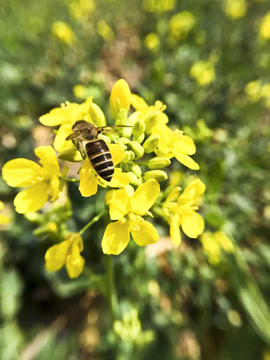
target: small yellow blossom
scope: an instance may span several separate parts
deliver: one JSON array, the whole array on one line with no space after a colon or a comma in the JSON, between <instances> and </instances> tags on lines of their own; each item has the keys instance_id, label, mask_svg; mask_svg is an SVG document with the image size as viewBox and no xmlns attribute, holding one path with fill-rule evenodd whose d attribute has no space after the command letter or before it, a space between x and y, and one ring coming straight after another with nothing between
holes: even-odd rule
<instances>
[{"instance_id":1,"label":"small yellow blossom","mask_svg":"<svg viewBox=\"0 0 270 360\"><path fill-rule=\"evenodd\" d=\"M68 275L71 278L76 278L80 275L83 270L85 262L84 258L80 254L83 250L83 243L82 239L79 234L75 233L71 233L66 236L65 241L59 244L53 246L48 249L45 255L45 260L46 262L45 266L46 270L51 272L60 270L65 264Z\"/></svg>"},{"instance_id":2,"label":"small yellow blossom","mask_svg":"<svg viewBox=\"0 0 270 360\"><path fill-rule=\"evenodd\" d=\"M95 5L94 0L72 0L69 6L70 13L75 19L83 21L83 20L87 20L88 16L94 11L95 7Z\"/></svg>"},{"instance_id":3,"label":"small yellow blossom","mask_svg":"<svg viewBox=\"0 0 270 360\"><path fill-rule=\"evenodd\" d=\"M181 163L189 168L193 170L198 170L199 166L190 156L196 152L196 148L194 143L192 139L187 135L183 135L183 131L176 130L172 131L167 125L159 122L152 130L152 135L159 135L160 137L156 152L158 156L162 156L171 158L174 157Z\"/></svg>"},{"instance_id":4,"label":"small yellow blossom","mask_svg":"<svg viewBox=\"0 0 270 360\"><path fill-rule=\"evenodd\" d=\"M270 12L269 12L263 17L259 30L260 36L265 39L270 39Z\"/></svg>"},{"instance_id":5,"label":"small yellow blossom","mask_svg":"<svg viewBox=\"0 0 270 360\"><path fill-rule=\"evenodd\" d=\"M121 109L125 109L127 111L129 110L131 102L131 94L130 89L127 83L124 79L119 79L114 85L111 92L110 101L110 106L113 117L116 119L118 113Z\"/></svg>"},{"instance_id":6,"label":"small yellow blossom","mask_svg":"<svg viewBox=\"0 0 270 360\"><path fill-rule=\"evenodd\" d=\"M163 205L163 210L165 214L170 225L170 230L171 238L175 246L177 246L181 243L180 226L181 226L183 231L188 237L192 238L196 238L201 235L204 229L204 221L200 214L197 213L198 207L196 203L201 196L205 191L205 186L198 178L189 184L184 191L178 198L178 195L181 188L177 187L171 192Z\"/></svg>"},{"instance_id":7,"label":"small yellow blossom","mask_svg":"<svg viewBox=\"0 0 270 360\"><path fill-rule=\"evenodd\" d=\"M228 253L234 253L235 251L235 247L233 243L229 237L224 233L221 231L217 231L213 233L209 232L205 232L201 235L200 240L202 244L204 250L208 257L209 263L213 264L214 265L218 264L221 260L222 250Z\"/></svg>"},{"instance_id":8,"label":"small yellow blossom","mask_svg":"<svg viewBox=\"0 0 270 360\"><path fill-rule=\"evenodd\" d=\"M247 10L247 4L246 0L223 0L223 9L226 15L233 19L237 19L242 17L246 14Z\"/></svg>"},{"instance_id":9,"label":"small yellow blossom","mask_svg":"<svg viewBox=\"0 0 270 360\"><path fill-rule=\"evenodd\" d=\"M170 34L175 38L178 40L182 40L185 39L188 34L194 27L196 23L196 20L194 16L191 12L187 11L184 11L177 14L172 17L169 24L170 30Z\"/></svg>"},{"instance_id":10,"label":"small yellow blossom","mask_svg":"<svg viewBox=\"0 0 270 360\"><path fill-rule=\"evenodd\" d=\"M130 181L130 176L126 173L122 173L120 169L115 169L114 175L110 182L108 182L101 178L95 171L93 167L88 159L86 159L79 173L81 181L80 180L79 190L82 196L87 197L91 196L97 193L98 185L105 187L109 186L112 187L125 187ZM111 153L113 162L115 166L121 162L125 156L123 149L120 145L114 144L108 144L109 149Z\"/></svg>"},{"instance_id":11,"label":"small yellow blossom","mask_svg":"<svg viewBox=\"0 0 270 360\"><path fill-rule=\"evenodd\" d=\"M158 13L160 13L172 10L173 9L174 9L176 2L175 0L144 0L143 5L144 9L149 12Z\"/></svg>"},{"instance_id":12,"label":"small yellow blossom","mask_svg":"<svg viewBox=\"0 0 270 360\"><path fill-rule=\"evenodd\" d=\"M67 24L63 22L60 21L58 22L53 23L52 28L52 33L56 36L62 41L66 43L71 46L73 44L76 39L75 35L71 27Z\"/></svg>"},{"instance_id":13,"label":"small yellow blossom","mask_svg":"<svg viewBox=\"0 0 270 360\"><path fill-rule=\"evenodd\" d=\"M119 190L115 191L111 194L109 202L110 210L110 218L117 221L109 224L106 229L102 241L102 248L104 253L118 255L127 247L130 239L130 232L136 244L140 246L152 244L157 242L159 237L157 231L151 223L144 220L142 216L146 215L157 199L160 189L158 182L152 178L142 185L132 194L132 188L124 190Z\"/></svg>"},{"instance_id":14,"label":"small yellow blossom","mask_svg":"<svg viewBox=\"0 0 270 360\"><path fill-rule=\"evenodd\" d=\"M146 47L153 52L157 52L159 50L160 46L160 39L158 35L154 33L149 33L145 38L144 42Z\"/></svg>"},{"instance_id":15,"label":"small yellow blossom","mask_svg":"<svg viewBox=\"0 0 270 360\"><path fill-rule=\"evenodd\" d=\"M66 102L66 104L62 104L62 106L54 109L50 111L51 112L40 117L39 121L44 125L49 126L56 126L61 125L57 132L54 142L54 147L57 151L61 151L73 148L74 146L71 141L66 141L66 137L72 133L72 127L75 122L79 120L90 120L89 109L92 103L92 98L88 98L84 103L80 104Z\"/></svg>"},{"instance_id":16,"label":"small yellow blossom","mask_svg":"<svg viewBox=\"0 0 270 360\"><path fill-rule=\"evenodd\" d=\"M190 70L190 76L191 76L196 79L196 80L200 86L207 86L214 81L216 77L214 65L212 61L199 61L193 65Z\"/></svg>"},{"instance_id":17,"label":"small yellow blossom","mask_svg":"<svg viewBox=\"0 0 270 360\"><path fill-rule=\"evenodd\" d=\"M0 213L0 224L6 224L11 222L11 217L5 214ZM1 200L0 203L0 210L4 209L4 205L5 206L3 202Z\"/></svg>"},{"instance_id":18,"label":"small yellow blossom","mask_svg":"<svg viewBox=\"0 0 270 360\"><path fill-rule=\"evenodd\" d=\"M53 148L49 146L42 146L35 149L35 155L40 158L41 166L31 160L20 158L9 161L3 166L2 173L3 178L10 187L28 187L17 195L14 200L14 204L17 212L23 214L36 211L43 207L48 198L49 192L51 196L51 202L57 199L59 195L59 190L60 182L58 177L59 171L59 165Z\"/></svg>"},{"instance_id":19,"label":"small yellow blossom","mask_svg":"<svg viewBox=\"0 0 270 360\"><path fill-rule=\"evenodd\" d=\"M98 33L105 41L110 42L114 40L114 33L110 26L103 20L100 20L97 24L97 31Z\"/></svg>"}]
</instances>

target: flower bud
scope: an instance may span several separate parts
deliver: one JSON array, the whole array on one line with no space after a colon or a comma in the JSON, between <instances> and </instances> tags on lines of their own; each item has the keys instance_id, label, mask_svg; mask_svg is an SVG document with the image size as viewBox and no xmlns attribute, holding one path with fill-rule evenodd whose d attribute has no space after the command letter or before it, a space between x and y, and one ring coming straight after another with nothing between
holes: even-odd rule
<instances>
[{"instance_id":1,"label":"flower bud","mask_svg":"<svg viewBox=\"0 0 270 360\"><path fill-rule=\"evenodd\" d=\"M131 160L131 156L129 151L125 151L125 156L122 161L122 163L127 163Z\"/></svg>"},{"instance_id":2,"label":"flower bud","mask_svg":"<svg viewBox=\"0 0 270 360\"><path fill-rule=\"evenodd\" d=\"M130 184L134 186L138 186L139 184L138 178L137 177L134 173L130 171L131 172L127 172L127 173L130 177Z\"/></svg>"},{"instance_id":3,"label":"flower bud","mask_svg":"<svg viewBox=\"0 0 270 360\"><path fill-rule=\"evenodd\" d=\"M156 157L149 160L148 164L148 168L152 170L159 169L161 169L165 167L170 165L171 162L169 158L165 157Z\"/></svg>"},{"instance_id":4,"label":"flower bud","mask_svg":"<svg viewBox=\"0 0 270 360\"><path fill-rule=\"evenodd\" d=\"M155 179L159 182L167 180L168 177L166 172L162 170L153 170L145 172L144 176L144 180L146 181L150 179Z\"/></svg>"},{"instance_id":5,"label":"flower bud","mask_svg":"<svg viewBox=\"0 0 270 360\"><path fill-rule=\"evenodd\" d=\"M154 151L157 147L159 142L160 136L161 135L151 135L145 142L143 145L144 149L146 153L150 153Z\"/></svg>"},{"instance_id":6,"label":"flower bud","mask_svg":"<svg viewBox=\"0 0 270 360\"><path fill-rule=\"evenodd\" d=\"M113 86L110 98L110 106L113 118L116 118L118 113L121 109L125 109L127 111L129 110L131 101L131 94L130 89L126 81L122 79L120 79Z\"/></svg>"},{"instance_id":7,"label":"flower bud","mask_svg":"<svg viewBox=\"0 0 270 360\"><path fill-rule=\"evenodd\" d=\"M134 160L136 156L135 157L135 153L131 150L128 151L130 155L130 160Z\"/></svg>"},{"instance_id":8,"label":"flower bud","mask_svg":"<svg viewBox=\"0 0 270 360\"><path fill-rule=\"evenodd\" d=\"M154 112L145 119L145 125L146 127L145 132L146 134L150 134L152 132L152 128L157 124L158 120L158 112Z\"/></svg>"},{"instance_id":9,"label":"flower bud","mask_svg":"<svg viewBox=\"0 0 270 360\"><path fill-rule=\"evenodd\" d=\"M82 162L82 158L78 150L74 147L74 148L64 150L59 152L58 157L60 160L64 160L72 162Z\"/></svg>"},{"instance_id":10,"label":"flower bud","mask_svg":"<svg viewBox=\"0 0 270 360\"><path fill-rule=\"evenodd\" d=\"M133 127L132 132L132 133L134 137L138 137L144 133L145 129L145 125L144 121L140 119L141 120L137 120Z\"/></svg>"},{"instance_id":11,"label":"flower bud","mask_svg":"<svg viewBox=\"0 0 270 360\"><path fill-rule=\"evenodd\" d=\"M118 113L115 121L115 125L126 125L127 121L127 113L126 109L120 109Z\"/></svg>"},{"instance_id":12,"label":"flower bud","mask_svg":"<svg viewBox=\"0 0 270 360\"><path fill-rule=\"evenodd\" d=\"M89 112L93 121L98 127L107 125L106 124L106 122L105 117L103 112L99 107L99 106L94 103L92 103L89 108Z\"/></svg>"},{"instance_id":13,"label":"flower bud","mask_svg":"<svg viewBox=\"0 0 270 360\"><path fill-rule=\"evenodd\" d=\"M131 141L130 144L131 149L133 150L137 158L141 158L144 154L144 148L136 141Z\"/></svg>"},{"instance_id":14,"label":"flower bud","mask_svg":"<svg viewBox=\"0 0 270 360\"><path fill-rule=\"evenodd\" d=\"M118 143L127 144L128 144L130 140L124 137L122 137L118 139Z\"/></svg>"},{"instance_id":15,"label":"flower bud","mask_svg":"<svg viewBox=\"0 0 270 360\"><path fill-rule=\"evenodd\" d=\"M137 164L135 164L131 166L131 169L133 173L137 176L137 178L141 177L142 173L142 171L139 165Z\"/></svg>"}]
</instances>

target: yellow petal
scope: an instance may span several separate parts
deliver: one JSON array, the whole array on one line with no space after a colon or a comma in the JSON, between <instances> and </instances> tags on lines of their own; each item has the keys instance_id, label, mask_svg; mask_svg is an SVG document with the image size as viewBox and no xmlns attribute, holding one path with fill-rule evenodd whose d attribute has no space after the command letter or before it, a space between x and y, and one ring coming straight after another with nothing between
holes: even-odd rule
<instances>
[{"instance_id":1,"label":"yellow petal","mask_svg":"<svg viewBox=\"0 0 270 360\"><path fill-rule=\"evenodd\" d=\"M54 142L54 147L58 152L69 149L72 149L74 146L72 142L73 141L66 141L67 136L71 134L72 132L72 123L67 123L69 124L60 125L62 126L58 129Z\"/></svg>"},{"instance_id":2,"label":"yellow petal","mask_svg":"<svg viewBox=\"0 0 270 360\"><path fill-rule=\"evenodd\" d=\"M176 141L175 145L174 143L174 147L175 149L176 147L179 152L189 155L193 155L196 151L196 148L194 143L192 139L188 136L187 135L183 135L180 140ZM174 148L173 150L174 153Z\"/></svg>"},{"instance_id":3,"label":"yellow petal","mask_svg":"<svg viewBox=\"0 0 270 360\"><path fill-rule=\"evenodd\" d=\"M175 158L181 163L187 167L193 170L199 170L199 165L189 156L180 152L177 148L174 148L173 151Z\"/></svg>"},{"instance_id":4,"label":"yellow petal","mask_svg":"<svg viewBox=\"0 0 270 360\"><path fill-rule=\"evenodd\" d=\"M144 99L135 94L131 94L131 104L134 108L136 110L141 110L147 108L148 106Z\"/></svg>"},{"instance_id":5,"label":"yellow petal","mask_svg":"<svg viewBox=\"0 0 270 360\"><path fill-rule=\"evenodd\" d=\"M142 219L135 227L131 227L131 233L133 238L137 245L141 246L145 245L149 245L157 242L159 238L159 236L157 231L153 225L149 222Z\"/></svg>"},{"instance_id":6,"label":"yellow petal","mask_svg":"<svg viewBox=\"0 0 270 360\"><path fill-rule=\"evenodd\" d=\"M46 172L52 175L55 174L59 174L57 173L61 170L60 169L55 153L54 149L50 146L40 146L34 150L36 156L40 158L40 162Z\"/></svg>"},{"instance_id":7,"label":"yellow petal","mask_svg":"<svg viewBox=\"0 0 270 360\"><path fill-rule=\"evenodd\" d=\"M152 207L156 200L158 196L160 191L160 187L158 182L154 179L150 179L145 183L138 188L135 192L131 199L131 206L132 212L133 212L139 215L145 215L150 208Z\"/></svg>"},{"instance_id":8,"label":"yellow petal","mask_svg":"<svg viewBox=\"0 0 270 360\"><path fill-rule=\"evenodd\" d=\"M18 213L23 214L36 211L43 207L46 202L48 198L48 190L49 186L43 182L40 182L32 187L25 190L17 194L17 195L14 200L15 209Z\"/></svg>"},{"instance_id":9,"label":"yellow petal","mask_svg":"<svg viewBox=\"0 0 270 360\"><path fill-rule=\"evenodd\" d=\"M124 159L125 155L124 151L122 147L123 146L121 146L117 144L108 144L108 146L112 156L112 158L114 165L115 166L121 162Z\"/></svg>"},{"instance_id":10,"label":"yellow petal","mask_svg":"<svg viewBox=\"0 0 270 360\"><path fill-rule=\"evenodd\" d=\"M176 247L177 246L181 243L181 236L180 231L181 219L179 215L177 214L175 214L171 220L170 227L170 234L172 241Z\"/></svg>"},{"instance_id":11,"label":"yellow petal","mask_svg":"<svg viewBox=\"0 0 270 360\"><path fill-rule=\"evenodd\" d=\"M107 185L111 187L124 187L130 183L130 176L129 174L116 171L115 172L111 181L106 183L108 184Z\"/></svg>"},{"instance_id":12,"label":"yellow petal","mask_svg":"<svg viewBox=\"0 0 270 360\"><path fill-rule=\"evenodd\" d=\"M102 240L102 249L104 254L110 254L117 255L121 253L127 246L129 242L130 238L130 224L128 220L124 222L120 220L119 221L112 223L109 224L106 229Z\"/></svg>"},{"instance_id":13,"label":"yellow petal","mask_svg":"<svg viewBox=\"0 0 270 360\"><path fill-rule=\"evenodd\" d=\"M130 89L127 83L124 79L119 79L114 85L111 92L110 101L110 106L113 117L116 118L116 117L118 113L122 108L126 109L126 111L128 111L130 106L131 100L131 94Z\"/></svg>"},{"instance_id":14,"label":"yellow petal","mask_svg":"<svg viewBox=\"0 0 270 360\"><path fill-rule=\"evenodd\" d=\"M80 191L82 196L87 197L91 196L97 193L98 183L97 178L96 178L94 173L93 172L90 168L82 168L79 174L80 176L81 182L80 180L79 191Z\"/></svg>"},{"instance_id":15,"label":"yellow petal","mask_svg":"<svg viewBox=\"0 0 270 360\"><path fill-rule=\"evenodd\" d=\"M117 190L119 191L114 191L110 201L110 216L111 220L118 220L125 216L130 210L130 195L129 197L125 190Z\"/></svg>"},{"instance_id":16,"label":"yellow petal","mask_svg":"<svg viewBox=\"0 0 270 360\"><path fill-rule=\"evenodd\" d=\"M8 185L14 187L26 187L34 185L41 180L42 168L37 164L33 161L21 158L19 158L7 162L2 169L2 176Z\"/></svg>"},{"instance_id":17,"label":"yellow petal","mask_svg":"<svg viewBox=\"0 0 270 360\"><path fill-rule=\"evenodd\" d=\"M183 231L188 237L192 238L196 238L200 235L201 235L204 229L204 221L201 215L194 211L190 211L186 213L183 213L182 218L182 227Z\"/></svg>"},{"instance_id":18,"label":"yellow petal","mask_svg":"<svg viewBox=\"0 0 270 360\"><path fill-rule=\"evenodd\" d=\"M70 241L63 241L62 243L53 246L48 249L45 255L45 262L46 260L45 266L46 270L51 271L57 271L64 266L65 262L66 262L67 252L70 245Z\"/></svg>"},{"instance_id":19,"label":"yellow petal","mask_svg":"<svg viewBox=\"0 0 270 360\"><path fill-rule=\"evenodd\" d=\"M39 120L41 123L42 124L48 126L56 126L62 124L63 120L63 112L62 108L59 107L52 110L51 112L40 117Z\"/></svg>"},{"instance_id":20,"label":"yellow petal","mask_svg":"<svg viewBox=\"0 0 270 360\"><path fill-rule=\"evenodd\" d=\"M84 258L80 255L80 249L77 242L73 242L71 246L70 253L67 255L66 266L67 271L70 278L76 278L82 273L84 266L85 262Z\"/></svg>"},{"instance_id":21,"label":"yellow petal","mask_svg":"<svg viewBox=\"0 0 270 360\"><path fill-rule=\"evenodd\" d=\"M179 198L178 201L178 206L184 205L187 201L193 201L193 202L204 193L206 188L203 182L199 179L196 179L190 183L186 188Z\"/></svg>"},{"instance_id":22,"label":"yellow petal","mask_svg":"<svg viewBox=\"0 0 270 360\"><path fill-rule=\"evenodd\" d=\"M50 184L50 186L48 190L50 192L51 196L51 197L50 201L54 201L58 199L59 195L60 185L60 181L58 177L59 176L55 176L51 179Z\"/></svg>"}]
</instances>

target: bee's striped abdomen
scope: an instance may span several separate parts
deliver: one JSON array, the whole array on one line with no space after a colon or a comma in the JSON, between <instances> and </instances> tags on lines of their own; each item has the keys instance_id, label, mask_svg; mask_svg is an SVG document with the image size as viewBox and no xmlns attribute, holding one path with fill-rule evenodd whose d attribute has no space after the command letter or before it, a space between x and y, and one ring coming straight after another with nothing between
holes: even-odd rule
<instances>
[{"instance_id":1,"label":"bee's striped abdomen","mask_svg":"<svg viewBox=\"0 0 270 360\"><path fill-rule=\"evenodd\" d=\"M105 180L109 182L112 178L114 173L114 167L111 154L107 145L104 140L100 139L97 139L97 140L86 143L85 148L90 161L98 175Z\"/></svg>"}]
</instances>

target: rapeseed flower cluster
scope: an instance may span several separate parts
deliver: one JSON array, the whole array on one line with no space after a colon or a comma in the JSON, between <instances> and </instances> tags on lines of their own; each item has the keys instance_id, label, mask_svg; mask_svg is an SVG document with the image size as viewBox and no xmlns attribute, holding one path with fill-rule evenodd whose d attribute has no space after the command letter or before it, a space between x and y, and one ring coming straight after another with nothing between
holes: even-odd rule
<instances>
[{"instance_id":1,"label":"rapeseed flower cluster","mask_svg":"<svg viewBox=\"0 0 270 360\"><path fill-rule=\"evenodd\" d=\"M41 166L31 160L23 159L13 159L3 166L3 178L10 186L27 188L16 196L14 202L17 212L25 214L41 209L49 197L52 202L57 199L65 181L69 181L67 166L60 172L59 159L82 163L79 172L79 192L84 197L94 196L98 191L99 187L108 188L105 198L104 206L110 218L101 242L103 253L118 255L127 247L131 236L137 245L142 246L156 243L160 237L153 223L144 218L159 215L168 222L173 243L177 246L181 242L180 227L187 236L195 239L203 232L204 222L198 211L198 200L205 191L205 185L197 178L179 195L180 189L176 183L169 185L175 187L168 196L160 188L160 184L169 178L165 169L174 158L185 167L198 171L199 166L192 157L196 150L193 140L178 129L172 130L168 125L169 119L165 113L166 107L161 101L156 101L154 105L149 105L140 97L132 93L126 81L121 79L113 86L110 98L110 110L116 127L112 129L107 124L105 115L90 96L81 104L67 102L40 117L40 122L46 126L57 127L53 147L46 146L35 149L36 156L40 158ZM107 181L100 177L89 160L68 138L73 132L73 125L79 120L83 120L101 128L97 137L106 142L114 165L114 173L111 180ZM45 257L47 271L56 271L65 265L70 278L77 277L83 271L84 260L81 254L84 245L81 236L85 230L83 229L77 234L68 234L64 241L49 248ZM136 110L131 112L131 107ZM58 153L57 160L55 149Z\"/></svg>"}]
</instances>

